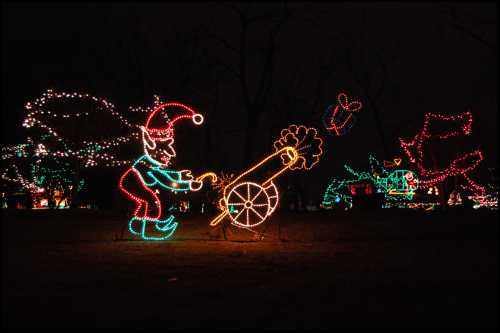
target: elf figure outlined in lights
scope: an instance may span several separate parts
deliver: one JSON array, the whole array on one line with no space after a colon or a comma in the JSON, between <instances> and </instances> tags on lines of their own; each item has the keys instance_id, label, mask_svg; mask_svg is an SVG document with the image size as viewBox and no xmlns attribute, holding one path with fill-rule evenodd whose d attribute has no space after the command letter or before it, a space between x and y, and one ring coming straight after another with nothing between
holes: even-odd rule
<instances>
[{"instance_id":1,"label":"elf figure outlined in lights","mask_svg":"<svg viewBox=\"0 0 500 333\"><path fill-rule=\"evenodd\" d=\"M165 218L159 197L160 191L168 190L173 192L199 191L202 187L203 178L210 176L213 182L217 181L214 173L203 174L196 179L192 176L190 170L172 170L167 168L172 158L177 155L173 147L174 139L174 127L178 121L185 119L190 120L196 125L203 124L203 116L192 109L180 103L172 102L160 104L153 109L146 122L141 128L144 147L144 154L136 160L133 164L120 178L119 187L137 205L129 224L129 229L132 234L139 235L146 240L164 240L169 238L177 228L178 224L172 215ZM172 117L171 121L167 115L167 111Z\"/></svg>"},{"instance_id":2,"label":"elf figure outlined in lights","mask_svg":"<svg viewBox=\"0 0 500 333\"><path fill-rule=\"evenodd\" d=\"M322 121L325 128L330 134L334 135L339 136L347 134L354 125L356 120L354 113L360 111L362 107L362 103L358 101L349 101L347 95L344 93L339 93L337 99L339 104L335 105L331 105L327 108L322 117Z\"/></svg>"}]
</instances>

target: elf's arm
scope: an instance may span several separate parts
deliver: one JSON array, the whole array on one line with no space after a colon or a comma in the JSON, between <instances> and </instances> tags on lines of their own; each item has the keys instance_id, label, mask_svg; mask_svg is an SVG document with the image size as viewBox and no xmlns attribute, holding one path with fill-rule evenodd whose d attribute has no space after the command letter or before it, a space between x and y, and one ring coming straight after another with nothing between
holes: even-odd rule
<instances>
[{"instance_id":1,"label":"elf's arm","mask_svg":"<svg viewBox=\"0 0 500 333\"><path fill-rule=\"evenodd\" d=\"M193 179L193 177L190 170L183 170L179 171L166 169L154 168L147 172L149 178L154 179L155 183L173 191L187 191L191 189L190 184Z\"/></svg>"}]
</instances>

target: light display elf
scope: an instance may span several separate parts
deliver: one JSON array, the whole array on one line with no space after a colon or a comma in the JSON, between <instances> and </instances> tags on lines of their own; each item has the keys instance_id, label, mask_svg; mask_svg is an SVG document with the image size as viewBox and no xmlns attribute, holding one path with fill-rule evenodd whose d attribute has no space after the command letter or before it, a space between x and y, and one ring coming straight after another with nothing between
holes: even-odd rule
<instances>
[{"instance_id":1,"label":"light display elf","mask_svg":"<svg viewBox=\"0 0 500 333\"><path fill-rule=\"evenodd\" d=\"M196 125L200 125L203 121L203 116L187 106L180 103L171 102L157 105L149 116L145 124L141 129L144 148L144 152L122 176L119 181L119 188L137 205L129 222L129 229L132 234L139 235L146 240L166 240L174 233L178 225L173 215L166 216L167 209L163 210L159 195L162 191L183 192L200 190L203 184L202 179L208 176L212 176L212 182L216 181L215 175L211 173L205 174L194 180L190 170L175 170L167 168L171 161L176 155L173 145L174 141L174 127L179 120L190 120Z\"/></svg>"}]
</instances>

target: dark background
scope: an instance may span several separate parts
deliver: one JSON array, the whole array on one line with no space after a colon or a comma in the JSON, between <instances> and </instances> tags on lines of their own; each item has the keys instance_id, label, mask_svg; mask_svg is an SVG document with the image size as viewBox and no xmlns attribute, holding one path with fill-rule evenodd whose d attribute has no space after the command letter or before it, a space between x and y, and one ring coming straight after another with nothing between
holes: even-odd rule
<instances>
[{"instance_id":1,"label":"dark background","mask_svg":"<svg viewBox=\"0 0 500 333\"><path fill-rule=\"evenodd\" d=\"M402 156L397 137L411 137L420 130L425 112L455 115L470 109L475 117L471 136L442 143L440 161L445 165L458 154L481 148L486 158L470 177L484 185L488 167L498 164L497 57L497 6L495 2L396 3L294 3L255 4L245 3L71 3L50 4L2 3L2 142L7 145L23 143L28 132L21 125L25 115L24 104L40 96L48 88L66 92L79 91L110 99L135 124L143 124L145 115L127 113L128 106L150 106L154 94L184 102L205 115L205 123L199 128L185 123L176 128L176 147L178 154L174 167L190 166L195 173L210 170L238 173L273 150L272 143L281 130L294 122L316 127L325 141L323 158L311 172L288 173L279 179L280 190L290 183L302 185L307 198L319 201L331 177L344 177L343 165L348 162L355 170L367 170L370 152L382 160ZM126 231L130 209L2 210L2 325L8 329L227 328L438 329L496 329L498 325L498 211L486 209L473 210L467 205L432 211L401 209L298 212L278 212L266 225L265 239L258 241L246 229L228 228L228 236L206 224L213 213L178 215L181 222L174 239L164 242L145 242ZM320 118L327 106L335 102L338 92L345 91L364 105L352 132L342 137L330 137L321 126ZM107 207L112 208L111 200L130 205L117 189L117 179L126 167L112 170L93 169L86 183ZM83 121L77 124L79 129L108 134L115 130L96 118L93 129ZM141 147L123 147L140 155Z\"/></svg>"},{"instance_id":2,"label":"dark background","mask_svg":"<svg viewBox=\"0 0 500 333\"><path fill-rule=\"evenodd\" d=\"M347 163L359 170L368 168L368 153L387 160L403 155L396 138L413 136L421 129L424 113L433 112L451 115L470 110L474 116L472 135L444 149L451 155L442 157L447 162L459 153L479 148L484 150L486 159L477 170L478 177L486 175L484 170L497 164L498 119L497 104L497 6L495 2L390 3L287 3L286 11L283 3L256 4L246 3L71 3L2 3L2 140L5 145L24 142L26 133L21 124L25 114L24 103L39 97L48 87L58 91L85 92L110 99L123 114L139 124L145 120L127 113L128 106L150 106L154 93L166 100L177 100L193 107L206 116L202 127L179 126L176 139L177 166L191 166L197 174L208 169L236 173L272 151L272 142L283 128L294 122L321 128L320 117L327 106L335 102L338 91L344 91L364 104L355 127L344 137L330 138L322 128L325 154L313 173L296 173L294 180L302 185L310 198L318 199L324 189L321 184L334 175L341 173L343 164ZM243 54L247 77L242 81L236 74L241 74ZM256 97L260 87L263 98Z\"/></svg>"}]
</instances>

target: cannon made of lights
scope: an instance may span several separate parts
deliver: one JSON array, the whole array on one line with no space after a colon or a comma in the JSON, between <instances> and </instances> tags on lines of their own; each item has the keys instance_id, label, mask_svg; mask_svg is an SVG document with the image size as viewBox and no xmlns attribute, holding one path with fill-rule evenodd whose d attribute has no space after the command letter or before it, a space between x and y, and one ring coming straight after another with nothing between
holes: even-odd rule
<instances>
[{"instance_id":1,"label":"cannon made of lights","mask_svg":"<svg viewBox=\"0 0 500 333\"><path fill-rule=\"evenodd\" d=\"M322 139L317 136L317 129L303 126L292 125L282 130L280 139L274 142L275 152L262 160L233 179L222 189L222 197L218 202L221 213L210 222L210 226L217 226L227 215L233 225L243 228L253 228L264 222L276 209L279 199L278 190L273 180L288 170L310 169L318 162L322 152ZM265 174L259 176L259 172Z\"/></svg>"}]
</instances>

